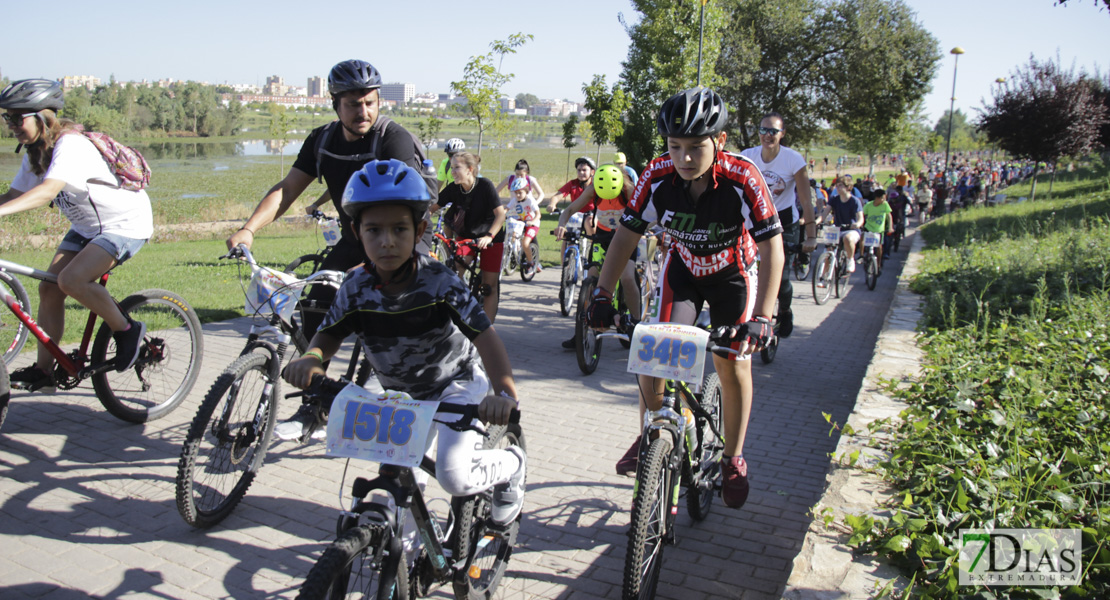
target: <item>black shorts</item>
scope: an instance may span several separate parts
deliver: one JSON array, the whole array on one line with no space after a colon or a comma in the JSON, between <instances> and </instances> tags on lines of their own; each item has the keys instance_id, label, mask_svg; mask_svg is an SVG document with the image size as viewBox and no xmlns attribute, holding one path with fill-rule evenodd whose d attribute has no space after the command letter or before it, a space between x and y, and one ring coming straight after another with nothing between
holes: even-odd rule
<instances>
[{"instance_id":1,"label":"black shorts","mask_svg":"<svg viewBox=\"0 0 1110 600\"><path fill-rule=\"evenodd\" d=\"M750 272L742 269L734 276L709 282L696 279L674 253L668 253L661 270L660 280L654 293L654 309L645 321L652 323L675 323L693 325L705 303L709 303L710 322L712 327L740 325L751 320L755 303L757 283L754 269ZM727 354L731 360L748 360L751 355ZM734 350L740 351L742 345L738 342L730 346Z\"/></svg>"}]
</instances>

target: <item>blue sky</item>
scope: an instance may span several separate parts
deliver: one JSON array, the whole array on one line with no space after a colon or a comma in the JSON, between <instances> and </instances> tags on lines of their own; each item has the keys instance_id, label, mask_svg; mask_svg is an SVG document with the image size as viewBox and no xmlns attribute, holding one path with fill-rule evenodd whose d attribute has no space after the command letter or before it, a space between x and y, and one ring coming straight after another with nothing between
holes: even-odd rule
<instances>
[{"instance_id":1,"label":"blue sky","mask_svg":"<svg viewBox=\"0 0 1110 600\"><path fill-rule=\"evenodd\" d=\"M47 9L58 18L57 35L41 41L42 27L9 27L0 51L0 71L11 79L91 74L106 80L112 73L120 80L175 78L214 82L264 83L265 76L278 74L291 84L303 85L308 76L325 75L332 64L348 58L362 58L375 64L387 80L413 82L418 91L445 92L471 56L488 51L488 42L519 32L533 33L536 39L505 60L504 70L517 76L504 89L511 95L525 91L544 98L582 99L581 86L595 74L604 74L610 84L618 78L629 42L617 15L636 20L629 0L569 0L557 3L451 2L440 0L401 2L331 0L317 4L284 0L261 2L196 0L189 2L112 1L105 3L59 0ZM1110 13L1098 10L1093 0L1073 0L1065 7L1053 6L1054 0L906 0L937 39L945 55L925 107L933 122L949 107L954 57L947 52L956 45L967 51L959 60L955 106L974 115L997 77L1004 77L1033 54L1042 60L1058 53L1064 64L1107 71L1110 54Z\"/></svg>"}]
</instances>

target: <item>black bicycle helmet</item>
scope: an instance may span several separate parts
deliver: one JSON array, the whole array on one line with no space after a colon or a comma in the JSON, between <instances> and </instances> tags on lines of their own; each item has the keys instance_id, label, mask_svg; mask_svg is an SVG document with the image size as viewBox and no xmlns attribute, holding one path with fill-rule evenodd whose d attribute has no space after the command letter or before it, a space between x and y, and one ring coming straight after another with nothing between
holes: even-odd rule
<instances>
[{"instance_id":1,"label":"black bicycle helmet","mask_svg":"<svg viewBox=\"0 0 1110 600\"><path fill-rule=\"evenodd\" d=\"M583 164L588 165L592 170L596 171L597 169L596 163L590 158L585 156L581 156L575 160L575 167L576 169Z\"/></svg>"},{"instance_id":2,"label":"black bicycle helmet","mask_svg":"<svg viewBox=\"0 0 1110 600\"><path fill-rule=\"evenodd\" d=\"M660 110L657 120L658 131L662 137L687 138L709 136L716 136L724 130L728 116L726 104L717 93L708 88L699 87L685 90L673 96L664 102Z\"/></svg>"},{"instance_id":3,"label":"black bicycle helmet","mask_svg":"<svg viewBox=\"0 0 1110 600\"><path fill-rule=\"evenodd\" d=\"M361 60L351 59L337 64L332 68L328 78L328 88L331 95L335 97L345 92L355 90L371 90L380 88L382 84L380 73L369 63Z\"/></svg>"},{"instance_id":4,"label":"black bicycle helmet","mask_svg":"<svg viewBox=\"0 0 1110 600\"><path fill-rule=\"evenodd\" d=\"M371 205L402 205L410 207L414 212L414 224L419 224L432 201L426 184L418 172L397 159L370 161L352 175L344 191L340 207L352 218L356 217L360 211Z\"/></svg>"},{"instance_id":5,"label":"black bicycle helmet","mask_svg":"<svg viewBox=\"0 0 1110 600\"><path fill-rule=\"evenodd\" d=\"M60 82L46 79L24 79L12 83L0 92L0 108L5 109L31 111L36 112L46 109L51 109L57 112L63 108L64 104L63 88Z\"/></svg>"}]
</instances>

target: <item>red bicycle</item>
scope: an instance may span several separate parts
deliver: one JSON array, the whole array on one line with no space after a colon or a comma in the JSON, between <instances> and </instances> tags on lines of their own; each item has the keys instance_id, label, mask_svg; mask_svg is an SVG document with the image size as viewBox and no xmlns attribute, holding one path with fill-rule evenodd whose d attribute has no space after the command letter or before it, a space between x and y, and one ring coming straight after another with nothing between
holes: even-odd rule
<instances>
[{"instance_id":1,"label":"red bicycle","mask_svg":"<svg viewBox=\"0 0 1110 600\"><path fill-rule=\"evenodd\" d=\"M468 262L460 253L460 249L464 247L470 247L477 250L477 241L473 239L450 239L440 233L435 233L436 238L446 251L447 258L444 262L455 271L456 271L467 285L473 296L482 304L485 298L494 293L491 286L482 282L478 257Z\"/></svg>"},{"instance_id":2,"label":"red bicycle","mask_svg":"<svg viewBox=\"0 0 1110 600\"><path fill-rule=\"evenodd\" d=\"M115 371L115 345L110 328L105 324L95 329L97 316L90 311L80 345L77 349L67 352L45 333L33 318L23 310L24 304L13 295L3 292L4 303L15 316L55 357L54 377L57 388L68 390L91 378L97 398L112 415L129 422L142 423L165 416L179 405L192 389L199 372L203 346L201 326L193 308L177 294L162 289L151 289L136 293L117 303L121 311L135 320L146 323L147 331L137 359L132 367L122 372ZM50 283L58 283L55 274L0 259L0 269ZM7 413L7 402L0 399L0 427ZM106 286L110 272L100 277L100 285Z\"/></svg>"}]
</instances>

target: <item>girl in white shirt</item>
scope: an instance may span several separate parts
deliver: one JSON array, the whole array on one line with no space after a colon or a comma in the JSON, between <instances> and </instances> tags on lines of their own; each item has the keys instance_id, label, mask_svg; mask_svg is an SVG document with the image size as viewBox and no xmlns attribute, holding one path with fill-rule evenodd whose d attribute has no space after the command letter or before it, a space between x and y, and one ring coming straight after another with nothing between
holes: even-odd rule
<instances>
[{"instance_id":1,"label":"girl in white shirt","mask_svg":"<svg viewBox=\"0 0 1110 600\"><path fill-rule=\"evenodd\" d=\"M146 326L124 315L99 280L102 275L133 256L153 233L151 203L145 191L130 191L121 188L115 175L96 148L81 132L80 126L56 115L65 103L60 82L42 79L16 81L0 92L0 108L7 126L27 153L8 192L0 196L0 217L33 209L53 202L72 224L47 270L58 277L57 283L39 283L38 325L53 339L60 339L64 330L65 297L70 296L99 316L113 330L117 347L116 370L123 371L135 364ZM13 372L10 379L30 391L53 386L54 357L40 344L36 364Z\"/></svg>"}]
</instances>

